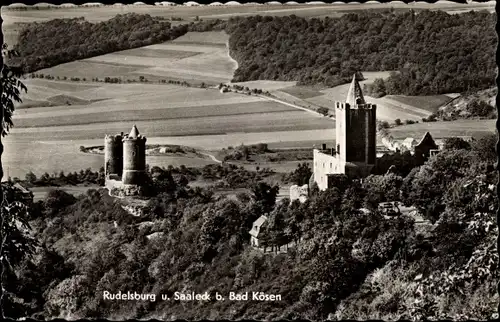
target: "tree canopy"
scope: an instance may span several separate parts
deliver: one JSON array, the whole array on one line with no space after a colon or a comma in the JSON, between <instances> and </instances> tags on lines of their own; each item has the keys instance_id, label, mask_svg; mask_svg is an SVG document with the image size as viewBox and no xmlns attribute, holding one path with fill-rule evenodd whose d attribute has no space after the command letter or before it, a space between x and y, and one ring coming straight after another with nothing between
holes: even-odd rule
<instances>
[{"instance_id":1,"label":"tree canopy","mask_svg":"<svg viewBox=\"0 0 500 322\"><path fill-rule=\"evenodd\" d=\"M377 92L390 94L423 95L482 89L494 86L496 73L495 56L496 44L495 15L487 12L469 12L461 14L450 14L440 11L422 11L397 14L369 13L345 14L339 18L309 19L298 17L294 15L281 17L259 16L230 18L226 29L231 36L229 42L231 54L239 63L233 81L245 81L261 79L278 80L296 80L303 84L321 84L333 86L348 82L355 71L396 71L386 80L377 82Z\"/></svg>"}]
</instances>

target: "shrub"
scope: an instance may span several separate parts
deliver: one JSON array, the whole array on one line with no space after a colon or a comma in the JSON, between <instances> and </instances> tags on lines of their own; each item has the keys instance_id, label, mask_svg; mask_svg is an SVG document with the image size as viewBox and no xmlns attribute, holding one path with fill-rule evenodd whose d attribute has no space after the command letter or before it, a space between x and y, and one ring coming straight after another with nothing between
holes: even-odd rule
<instances>
[{"instance_id":1,"label":"shrub","mask_svg":"<svg viewBox=\"0 0 500 322\"><path fill-rule=\"evenodd\" d=\"M321 107L317 109L317 112L325 116L327 116L329 112L329 109L325 107Z\"/></svg>"}]
</instances>

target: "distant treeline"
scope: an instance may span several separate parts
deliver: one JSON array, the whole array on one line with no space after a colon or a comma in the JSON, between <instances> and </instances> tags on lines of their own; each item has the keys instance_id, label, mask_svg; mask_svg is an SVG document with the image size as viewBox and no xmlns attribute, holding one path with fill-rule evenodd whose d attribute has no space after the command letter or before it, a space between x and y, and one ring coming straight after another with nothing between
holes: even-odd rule
<instances>
[{"instance_id":1,"label":"distant treeline","mask_svg":"<svg viewBox=\"0 0 500 322\"><path fill-rule=\"evenodd\" d=\"M97 23L90 23L83 18L63 19L57 19L41 23L28 23L19 34L18 44L14 47L20 55L21 63L26 72L30 72L64 63L123 50L149 45L174 39L188 32L188 25L171 26L170 22L148 15L131 13L123 15L120 14L110 20Z\"/></svg>"},{"instance_id":2,"label":"distant treeline","mask_svg":"<svg viewBox=\"0 0 500 322\"><path fill-rule=\"evenodd\" d=\"M239 66L234 75L235 82L261 79L290 81L296 80L303 84L321 84L333 86L349 81L355 71L379 71L398 70L385 84L390 94L421 95L483 89L494 86L496 73L495 54L497 41L495 31L495 15L487 12L472 12L451 15L440 11L423 11L417 14L412 12L402 14L384 13L369 13L347 14L339 18L307 19L295 16L273 17L266 16L236 17L229 20L226 30L231 36L229 42L232 57L238 61Z\"/></svg>"},{"instance_id":3,"label":"distant treeline","mask_svg":"<svg viewBox=\"0 0 500 322\"><path fill-rule=\"evenodd\" d=\"M174 27L165 19L132 13L115 17L107 21L91 24L82 18L53 20L48 22L27 24L21 33L16 48L26 71L30 72L67 62L127 49L158 43L177 38L189 31L205 31L226 30L230 35L229 44L231 56L238 61L239 67L234 74L234 82L263 79L270 80L299 81L299 84L319 84L334 86L348 82L356 71L399 71L384 81L384 88L387 94L426 95L442 93L474 91L494 86L496 74L495 55L497 40L495 32L495 15L484 11L450 15L441 11L395 13L390 12L380 13L372 12L350 13L338 18L308 19L295 16L273 17L268 16L234 17L226 21L218 20L202 21Z\"/></svg>"}]
</instances>

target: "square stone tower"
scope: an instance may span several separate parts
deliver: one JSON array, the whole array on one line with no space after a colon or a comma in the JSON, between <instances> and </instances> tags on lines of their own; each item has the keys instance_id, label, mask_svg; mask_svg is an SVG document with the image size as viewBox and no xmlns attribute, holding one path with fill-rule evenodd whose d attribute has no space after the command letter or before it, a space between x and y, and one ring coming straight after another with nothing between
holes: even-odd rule
<instances>
[{"instance_id":1,"label":"square stone tower","mask_svg":"<svg viewBox=\"0 0 500 322\"><path fill-rule=\"evenodd\" d=\"M336 154L340 162L357 164L358 166L365 165L369 167L374 165L376 161L376 105L366 103L359 82L354 75L348 91L346 102L336 102Z\"/></svg>"},{"instance_id":2,"label":"square stone tower","mask_svg":"<svg viewBox=\"0 0 500 322\"><path fill-rule=\"evenodd\" d=\"M335 185L335 175L345 175L350 178L363 178L369 175L376 162L376 105L366 103L356 76L354 75L348 91L346 102L336 102L336 145L335 149L326 149L326 144L323 144L323 149L313 149L313 173L310 180L310 184L317 183L319 190L325 190Z\"/></svg>"}]
</instances>

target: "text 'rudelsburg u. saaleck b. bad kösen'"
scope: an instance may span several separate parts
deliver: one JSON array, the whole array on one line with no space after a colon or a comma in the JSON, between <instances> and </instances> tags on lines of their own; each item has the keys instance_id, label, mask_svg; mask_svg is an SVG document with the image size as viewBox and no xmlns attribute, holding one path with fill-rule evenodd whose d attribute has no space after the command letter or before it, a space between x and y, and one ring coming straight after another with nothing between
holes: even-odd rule
<instances>
[{"instance_id":1,"label":"text 'rudelsburg u. saaleck b. bad k\u00f6sen'","mask_svg":"<svg viewBox=\"0 0 500 322\"><path fill-rule=\"evenodd\" d=\"M144 301L156 302L157 297L164 301L172 300L177 301L209 301L213 300L220 301L228 300L233 301L281 301L281 294L273 294L262 292L243 292L239 293L235 292L230 292L226 296L216 292L213 294L206 292L202 293L190 292L175 292L171 295L167 294L160 294L159 298L157 294L151 293L123 292L119 291L116 293L112 293L108 291L103 291L103 300Z\"/></svg>"}]
</instances>

